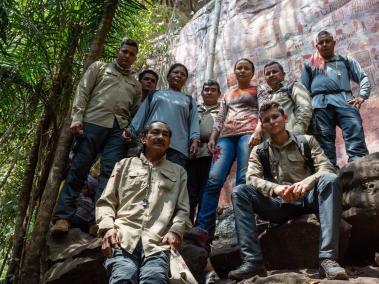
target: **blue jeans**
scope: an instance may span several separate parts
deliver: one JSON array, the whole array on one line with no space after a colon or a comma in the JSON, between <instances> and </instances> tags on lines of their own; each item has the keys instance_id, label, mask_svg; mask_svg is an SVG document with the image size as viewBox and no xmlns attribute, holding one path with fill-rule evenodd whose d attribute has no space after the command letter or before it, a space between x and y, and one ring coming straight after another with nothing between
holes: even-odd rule
<instances>
[{"instance_id":1,"label":"blue jeans","mask_svg":"<svg viewBox=\"0 0 379 284\"><path fill-rule=\"evenodd\" d=\"M214 153L208 179L202 193L201 200L197 216L196 226L208 233L210 228L213 227L214 222L221 189L228 175L234 160L237 159L236 181L236 185L244 184L248 163L249 156L251 151L248 146L248 142L251 134L244 134L246 135L219 138L215 147Z\"/></svg>"},{"instance_id":2,"label":"blue jeans","mask_svg":"<svg viewBox=\"0 0 379 284\"><path fill-rule=\"evenodd\" d=\"M145 258L141 242L139 242L133 254L131 254L122 249L112 249L112 257L107 259L106 260L104 265L109 276L109 284L135 284L139 283L144 284L167 284L168 280L169 264L169 251L164 251L156 253Z\"/></svg>"},{"instance_id":3,"label":"blue jeans","mask_svg":"<svg viewBox=\"0 0 379 284\"><path fill-rule=\"evenodd\" d=\"M314 109L315 128L315 137L324 151L326 155L333 164L336 165L336 149L335 145L336 135L336 126L340 127L342 131L345 143L346 151L349 158L348 161L353 161L368 154L368 152L365 141L365 137L360 114L358 109L349 105L345 107L336 107L328 104L327 108L320 108Z\"/></svg>"},{"instance_id":4,"label":"blue jeans","mask_svg":"<svg viewBox=\"0 0 379 284\"><path fill-rule=\"evenodd\" d=\"M106 128L90 123L84 122L84 135L78 139L78 148L71 163L68 173L54 212L53 220L62 219L70 220L74 216L77 205L77 200L87 179L87 176L98 155L101 154L100 169L100 174L94 202L99 198L105 187L114 167L115 163L125 157L127 149L126 143L121 137L123 129L119 128L116 119L112 128Z\"/></svg>"},{"instance_id":5,"label":"blue jeans","mask_svg":"<svg viewBox=\"0 0 379 284\"><path fill-rule=\"evenodd\" d=\"M263 257L260 244L258 238L258 233L254 213L258 214L260 218L279 224L287 221L299 215L314 213L319 213L321 233L320 237L319 258L328 258L336 260L338 255L339 228L342 209L341 202L341 188L337 176L331 173L327 173L322 176L317 183L314 189L307 193L305 197L293 203L284 203L282 199L278 197L273 198L265 196L257 189L253 186L249 185L242 185L235 187L232 193L232 198L236 229L242 255L245 262L254 262L263 263Z\"/></svg>"}]
</instances>

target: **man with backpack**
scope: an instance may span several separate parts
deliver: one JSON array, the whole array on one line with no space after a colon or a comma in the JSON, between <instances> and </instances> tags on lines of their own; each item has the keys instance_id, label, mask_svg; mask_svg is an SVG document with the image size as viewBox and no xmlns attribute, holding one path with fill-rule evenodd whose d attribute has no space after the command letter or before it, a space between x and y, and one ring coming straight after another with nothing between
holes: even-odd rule
<instances>
[{"instance_id":1,"label":"man with backpack","mask_svg":"<svg viewBox=\"0 0 379 284\"><path fill-rule=\"evenodd\" d=\"M318 213L320 221L320 245L319 249L320 275L325 276L329 279L348 279L346 272L336 261L338 254L339 228L341 213L341 189L333 166L323 152L314 137L306 135L295 135L284 128L288 118L282 107L276 101L270 101L261 106L259 114L263 129L270 135L269 139L254 148L251 153L246 178L246 185L240 185L234 188L232 195L233 209L234 209L236 230L243 260L242 265L229 273L229 278L236 280L246 279L258 275L265 276L266 272L263 262L263 257L258 238L258 233L254 214L258 215L261 219L280 224L302 214Z\"/></svg>"},{"instance_id":2,"label":"man with backpack","mask_svg":"<svg viewBox=\"0 0 379 284\"><path fill-rule=\"evenodd\" d=\"M270 88L264 92L261 93L258 98L259 105L261 105L265 102L273 100L279 103L283 108L288 117L288 122L286 125L286 129L293 132L295 134L305 134L309 127L312 115L312 107L310 94L306 88L298 81L292 81L292 82L285 80L285 73L282 65L276 61L272 61L264 66L264 75L266 82ZM253 147L261 142L263 132L260 124L258 125L249 142L249 147L253 148Z\"/></svg>"},{"instance_id":3,"label":"man with backpack","mask_svg":"<svg viewBox=\"0 0 379 284\"><path fill-rule=\"evenodd\" d=\"M344 57L335 53L334 50L336 42L331 34L326 31L322 31L317 35L316 44L317 51L311 58L310 62L305 64L301 76L301 81L311 93L314 112L314 126L313 133L328 157L332 163L336 166L336 150L335 146L336 132L336 126L339 126L342 130L349 162L355 160L368 154L362 125L362 121L359 111L362 104L370 95L371 85L367 76L357 61L350 57ZM352 95L350 80L359 84L359 93L356 97Z\"/></svg>"}]
</instances>

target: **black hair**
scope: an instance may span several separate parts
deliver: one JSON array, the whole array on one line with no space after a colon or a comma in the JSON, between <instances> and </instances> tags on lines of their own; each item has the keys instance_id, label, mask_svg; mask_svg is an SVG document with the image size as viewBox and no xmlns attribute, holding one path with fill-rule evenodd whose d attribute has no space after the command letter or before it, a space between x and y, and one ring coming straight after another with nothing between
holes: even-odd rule
<instances>
[{"instance_id":1,"label":"black hair","mask_svg":"<svg viewBox=\"0 0 379 284\"><path fill-rule=\"evenodd\" d=\"M172 133L172 132L168 124L165 122L158 120L156 120L149 123L149 124L145 126L143 130L141 131L140 135L141 139L142 137L146 137L146 136L151 128L152 124L157 123L161 123L165 125L166 125L167 128L169 132L169 136L171 139Z\"/></svg>"},{"instance_id":2,"label":"black hair","mask_svg":"<svg viewBox=\"0 0 379 284\"><path fill-rule=\"evenodd\" d=\"M318 33L316 38L318 42L319 37L323 36L327 36L333 38L333 35L329 32L325 30L321 31Z\"/></svg>"},{"instance_id":3,"label":"black hair","mask_svg":"<svg viewBox=\"0 0 379 284\"><path fill-rule=\"evenodd\" d=\"M211 79L205 82L204 83L202 88L202 92L204 90L205 86L215 86L213 85L217 86L218 92L221 93L220 87L219 83L215 80L211 80Z\"/></svg>"},{"instance_id":4,"label":"black hair","mask_svg":"<svg viewBox=\"0 0 379 284\"><path fill-rule=\"evenodd\" d=\"M154 71L150 69L147 69L143 70L143 71L139 73L138 78L139 81L141 81L145 74L149 74L153 75L156 79L156 82L158 82L159 78L158 74Z\"/></svg>"},{"instance_id":5,"label":"black hair","mask_svg":"<svg viewBox=\"0 0 379 284\"><path fill-rule=\"evenodd\" d=\"M135 40L126 38L123 38L121 42L120 47L121 48L125 45L133 46L136 47L138 53L138 44Z\"/></svg>"},{"instance_id":6,"label":"black hair","mask_svg":"<svg viewBox=\"0 0 379 284\"><path fill-rule=\"evenodd\" d=\"M251 64L253 74L255 71L255 67L253 62L249 59L245 58L240 58L242 59L238 59L235 64L234 66L234 70L235 70L238 63L242 61L246 61Z\"/></svg>"},{"instance_id":7,"label":"black hair","mask_svg":"<svg viewBox=\"0 0 379 284\"><path fill-rule=\"evenodd\" d=\"M267 66L268 67L274 65L278 65L278 66L282 73L285 73L283 67L279 62L275 61L271 61L265 65L264 66L264 73Z\"/></svg>"},{"instance_id":8,"label":"black hair","mask_svg":"<svg viewBox=\"0 0 379 284\"><path fill-rule=\"evenodd\" d=\"M177 67L182 67L184 68L186 73L186 77L188 78L189 73L187 67L184 65L180 63L173 63L175 64L171 65L168 71L167 76L168 77L173 70Z\"/></svg>"}]
</instances>

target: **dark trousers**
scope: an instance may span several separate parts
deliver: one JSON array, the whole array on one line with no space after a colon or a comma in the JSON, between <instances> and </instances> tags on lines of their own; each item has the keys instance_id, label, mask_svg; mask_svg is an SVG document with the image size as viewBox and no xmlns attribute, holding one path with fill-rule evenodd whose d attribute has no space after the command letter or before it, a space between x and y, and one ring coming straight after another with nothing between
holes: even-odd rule
<instances>
[{"instance_id":1,"label":"dark trousers","mask_svg":"<svg viewBox=\"0 0 379 284\"><path fill-rule=\"evenodd\" d=\"M169 148L166 152L166 159L181 166L185 169L187 169L187 165L188 159L184 154L178 151L171 148Z\"/></svg>"},{"instance_id":2,"label":"dark trousers","mask_svg":"<svg viewBox=\"0 0 379 284\"><path fill-rule=\"evenodd\" d=\"M261 219L271 221L278 224L285 222L299 215L313 213L319 213L320 225L321 231L320 238L319 259L328 258L336 260L338 256L339 227L342 209L341 202L341 189L336 175L329 173L322 176L317 183L314 189L307 193L305 197L293 203L284 203L280 197L273 198L265 196L257 189L253 186L247 185L240 185L234 188L232 195L233 208L235 215L235 222L238 240L240 245L241 253L245 262L254 262L263 263L263 257L260 244L258 238L258 232L254 215L255 212Z\"/></svg>"},{"instance_id":3,"label":"dark trousers","mask_svg":"<svg viewBox=\"0 0 379 284\"><path fill-rule=\"evenodd\" d=\"M107 259L104 265L110 277L109 282L111 284L168 284L169 258L169 251L165 251L159 252L147 257L144 254L141 242L139 242L133 254L131 254L122 249L112 249L112 257Z\"/></svg>"},{"instance_id":4,"label":"dark trousers","mask_svg":"<svg viewBox=\"0 0 379 284\"><path fill-rule=\"evenodd\" d=\"M195 214L197 205L200 204L200 200L202 193L202 189L204 188L208 178L210 168L212 161L212 156L207 156L205 157L201 157L193 160L189 160L187 166L188 181L188 185L187 185L190 203L190 218L193 224L194 222Z\"/></svg>"},{"instance_id":5,"label":"dark trousers","mask_svg":"<svg viewBox=\"0 0 379 284\"><path fill-rule=\"evenodd\" d=\"M101 154L100 167L100 174L95 197L95 202L99 198L105 187L116 162L125 157L127 148L126 144L122 138L122 133L123 129L120 129L116 120L112 128L106 128L90 123L84 122L84 132L83 136L79 138L77 151L74 156L63 187L55 209L53 220L63 219L71 220L75 213L77 201L86 180L88 174L98 155Z\"/></svg>"},{"instance_id":6,"label":"dark trousers","mask_svg":"<svg viewBox=\"0 0 379 284\"><path fill-rule=\"evenodd\" d=\"M344 139L346 151L348 156L348 162L353 161L368 154L362 122L362 120L358 109L352 106L340 107L336 107L328 104L327 108L319 108L314 110L315 128L315 137L324 151L326 155L333 164L336 165L336 149L335 145L336 137L336 126L340 127L342 131Z\"/></svg>"}]
</instances>

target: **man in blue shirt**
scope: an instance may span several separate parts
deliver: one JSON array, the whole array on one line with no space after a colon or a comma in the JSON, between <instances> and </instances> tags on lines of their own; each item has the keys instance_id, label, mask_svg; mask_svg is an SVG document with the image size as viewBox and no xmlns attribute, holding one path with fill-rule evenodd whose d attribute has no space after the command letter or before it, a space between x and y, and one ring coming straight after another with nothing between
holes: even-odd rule
<instances>
[{"instance_id":1,"label":"man in blue shirt","mask_svg":"<svg viewBox=\"0 0 379 284\"><path fill-rule=\"evenodd\" d=\"M362 104L370 95L371 85L366 74L357 61L350 57L345 57L335 54L334 50L336 42L331 34L326 31L321 31L317 36L316 43L317 53L312 56L310 63L305 64L302 72L301 79L302 83L310 91L312 98L312 104L314 111L314 134L320 145L331 162L336 166L336 151L335 147L336 133L336 126L339 126L342 130L349 162L355 160L368 154L362 124L362 120L359 111ZM356 97L352 95L350 80L359 84L359 93Z\"/></svg>"}]
</instances>

